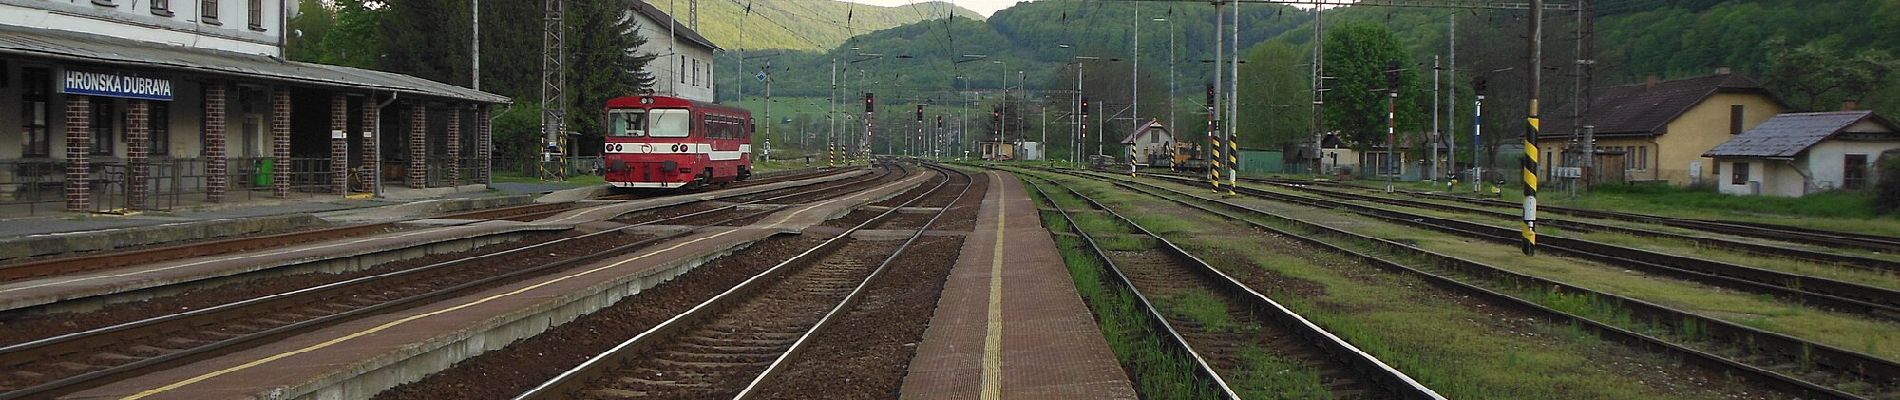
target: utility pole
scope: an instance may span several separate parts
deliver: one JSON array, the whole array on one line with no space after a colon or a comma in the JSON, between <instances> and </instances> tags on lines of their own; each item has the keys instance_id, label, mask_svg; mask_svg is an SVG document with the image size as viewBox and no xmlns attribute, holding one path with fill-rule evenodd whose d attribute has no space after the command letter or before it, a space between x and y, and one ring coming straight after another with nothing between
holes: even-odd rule
<instances>
[{"instance_id":1,"label":"utility pole","mask_svg":"<svg viewBox=\"0 0 1900 400\"><path fill-rule=\"evenodd\" d=\"M1539 101L1541 92L1542 50L1543 0L1530 0L1530 67L1527 73L1529 77L1529 104L1526 129L1524 137L1525 156L1522 160L1523 188L1523 218L1524 224L1522 246L1523 254L1534 257L1536 249L1536 219L1537 195L1540 181L1537 173L1540 151L1537 145L1540 127L1540 106Z\"/></svg>"},{"instance_id":2,"label":"utility pole","mask_svg":"<svg viewBox=\"0 0 1900 400\"><path fill-rule=\"evenodd\" d=\"M1314 7L1314 30L1313 57L1312 61L1313 69L1312 117L1311 122L1314 138L1314 147L1313 172L1318 173L1323 170L1323 141L1324 131L1323 110L1325 86L1323 51L1324 47L1323 24L1323 7Z\"/></svg>"},{"instance_id":3,"label":"utility pole","mask_svg":"<svg viewBox=\"0 0 1900 400\"><path fill-rule=\"evenodd\" d=\"M542 82L542 126L547 145L543 161L558 163L552 171L543 163L543 179L565 180L567 174L565 122L565 92L564 0L544 0L544 36L541 78Z\"/></svg>"},{"instance_id":4,"label":"utility pole","mask_svg":"<svg viewBox=\"0 0 1900 400\"><path fill-rule=\"evenodd\" d=\"M1140 76L1139 69L1140 47L1140 28L1142 24L1140 13L1140 3L1134 3L1134 21L1133 50L1130 57L1132 65L1131 82L1131 104L1133 108L1131 133L1140 128L1139 107L1139 86Z\"/></svg>"},{"instance_id":5,"label":"utility pole","mask_svg":"<svg viewBox=\"0 0 1900 400\"><path fill-rule=\"evenodd\" d=\"M1474 174L1472 183L1474 193L1482 193L1482 187L1484 179L1482 172L1486 164L1482 144L1482 104L1485 99L1486 85L1486 78L1478 75L1473 82L1475 96L1474 107L1474 139L1472 145L1474 152Z\"/></svg>"},{"instance_id":6,"label":"utility pole","mask_svg":"<svg viewBox=\"0 0 1900 400\"><path fill-rule=\"evenodd\" d=\"M1583 120L1587 114L1592 97L1591 88L1593 78L1594 54L1594 22L1595 18L1593 3L1588 0L1579 0L1577 14L1578 33L1576 55L1576 62L1578 70L1575 88L1577 92L1574 104L1576 108L1573 123L1582 133L1582 159L1579 163L1583 173L1581 177L1586 190L1593 185L1595 147L1594 126L1588 124Z\"/></svg>"},{"instance_id":7,"label":"utility pole","mask_svg":"<svg viewBox=\"0 0 1900 400\"><path fill-rule=\"evenodd\" d=\"M1222 86L1223 73L1221 67L1220 62L1224 60L1224 41L1221 34L1225 32L1224 23L1225 18L1221 11L1223 2L1216 0L1213 4L1214 10L1213 15L1216 20L1216 28L1214 32L1216 55L1214 59L1214 80L1213 85L1209 87L1208 103L1210 120L1209 142L1210 155L1209 160L1210 164L1207 176L1211 180L1212 188L1217 193L1220 189L1221 173L1220 169L1223 159L1219 139L1222 131L1220 127L1223 108L1218 104L1221 97L1218 91Z\"/></svg>"},{"instance_id":8,"label":"utility pole","mask_svg":"<svg viewBox=\"0 0 1900 400\"><path fill-rule=\"evenodd\" d=\"M1433 71L1432 121L1432 133L1427 145L1431 147L1431 158L1429 162L1429 181L1436 182L1439 176L1439 144L1444 135L1440 128L1440 120L1439 116L1440 106L1439 102L1440 70L1439 57L1434 54Z\"/></svg>"},{"instance_id":9,"label":"utility pole","mask_svg":"<svg viewBox=\"0 0 1900 400\"><path fill-rule=\"evenodd\" d=\"M1394 169L1398 151L1396 145L1396 103L1401 73L1401 64L1396 61L1391 61L1387 64L1388 90L1388 146L1385 153L1386 162L1382 169L1388 176L1388 181L1385 192L1390 193L1394 192L1396 177L1403 168Z\"/></svg>"},{"instance_id":10,"label":"utility pole","mask_svg":"<svg viewBox=\"0 0 1900 400\"><path fill-rule=\"evenodd\" d=\"M1176 50L1174 21L1175 17L1172 14L1172 7L1170 6L1167 17L1169 24L1169 59L1168 63L1169 67L1169 86L1167 94L1169 114L1167 129L1171 136L1175 131L1176 106L1175 99L1177 94L1175 66L1178 60L1175 53Z\"/></svg>"},{"instance_id":11,"label":"utility pole","mask_svg":"<svg viewBox=\"0 0 1900 400\"><path fill-rule=\"evenodd\" d=\"M836 153L835 143L837 135L836 106L836 99L838 90L836 58L831 58L831 90L828 99L828 110L826 116L829 131L826 139L827 159L829 167L836 167Z\"/></svg>"},{"instance_id":12,"label":"utility pole","mask_svg":"<svg viewBox=\"0 0 1900 400\"><path fill-rule=\"evenodd\" d=\"M1448 166L1451 170L1455 182L1457 173L1456 166L1456 124L1455 120L1457 99L1456 92L1457 73L1456 54L1456 26L1455 22L1457 14L1453 13L1448 15L1449 66L1450 72L1447 88L1447 103L1446 126L1450 132L1446 136L1448 156Z\"/></svg>"},{"instance_id":13,"label":"utility pole","mask_svg":"<svg viewBox=\"0 0 1900 400\"><path fill-rule=\"evenodd\" d=\"M1228 176L1228 195L1233 197L1237 178L1237 165L1239 161L1238 130L1238 67L1241 56L1238 45L1238 35L1240 28L1240 14L1241 2L1235 1L1232 8L1233 18L1230 44L1233 48L1230 61L1231 77L1229 84L1229 112L1227 116L1227 135L1225 140L1228 146L1228 159L1226 164Z\"/></svg>"},{"instance_id":14,"label":"utility pole","mask_svg":"<svg viewBox=\"0 0 1900 400\"><path fill-rule=\"evenodd\" d=\"M479 0L471 0L471 7L472 21L471 25L473 30L471 38L472 42L471 46L472 88L477 91L481 90L480 63L480 25Z\"/></svg>"}]
</instances>

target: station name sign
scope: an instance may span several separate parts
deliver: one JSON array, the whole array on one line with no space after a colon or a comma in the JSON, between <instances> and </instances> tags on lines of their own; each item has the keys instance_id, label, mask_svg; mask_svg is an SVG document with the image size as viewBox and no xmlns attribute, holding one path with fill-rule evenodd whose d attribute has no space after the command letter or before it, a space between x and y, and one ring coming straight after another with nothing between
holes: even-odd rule
<instances>
[{"instance_id":1,"label":"station name sign","mask_svg":"<svg viewBox=\"0 0 1900 400\"><path fill-rule=\"evenodd\" d=\"M173 101L173 88L171 80L110 73L73 70L66 70L60 93L164 101Z\"/></svg>"}]
</instances>

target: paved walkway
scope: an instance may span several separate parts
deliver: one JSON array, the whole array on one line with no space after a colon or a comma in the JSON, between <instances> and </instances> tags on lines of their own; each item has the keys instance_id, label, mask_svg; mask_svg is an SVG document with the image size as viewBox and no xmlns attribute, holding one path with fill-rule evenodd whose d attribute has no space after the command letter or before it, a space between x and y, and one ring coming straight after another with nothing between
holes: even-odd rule
<instances>
[{"instance_id":1,"label":"paved walkway","mask_svg":"<svg viewBox=\"0 0 1900 400\"><path fill-rule=\"evenodd\" d=\"M1048 231L1041 226L1038 210L1014 175L991 172L988 196L983 200L976 228L966 239L933 318L903 384L901 399L1134 399L1137 395L1081 300Z\"/></svg>"}]
</instances>

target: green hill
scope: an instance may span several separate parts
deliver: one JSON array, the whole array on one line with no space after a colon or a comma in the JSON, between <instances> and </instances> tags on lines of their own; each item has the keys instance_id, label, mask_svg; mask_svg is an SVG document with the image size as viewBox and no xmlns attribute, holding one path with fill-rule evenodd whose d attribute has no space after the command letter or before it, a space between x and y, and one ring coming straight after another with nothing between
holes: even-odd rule
<instances>
[{"instance_id":1,"label":"green hill","mask_svg":"<svg viewBox=\"0 0 1900 400\"><path fill-rule=\"evenodd\" d=\"M851 37L928 19L939 19L948 14L980 20L981 16L973 11L940 1L929 1L894 7L884 7L829 0L706 0L700 2L699 12L700 32L724 48L749 50L768 49L818 50L835 48ZM647 0L657 7L674 15L684 23L689 20L686 0ZM744 11L749 3L751 10L750 16Z\"/></svg>"}]
</instances>

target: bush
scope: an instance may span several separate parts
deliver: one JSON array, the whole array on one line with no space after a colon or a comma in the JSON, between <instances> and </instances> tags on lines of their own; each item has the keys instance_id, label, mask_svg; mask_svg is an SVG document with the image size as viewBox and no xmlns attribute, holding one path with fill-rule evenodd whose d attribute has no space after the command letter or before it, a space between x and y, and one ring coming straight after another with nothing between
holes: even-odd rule
<instances>
[{"instance_id":1,"label":"bush","mask_svg":"<svg viewBox=\"0 0 1900 400\"><path fill-rule=\"evenodd\" d=\"M1875 186L1873 204L1876 212L1883 214L1890 214L1900 210L1900 151L1886 151L1880 158L1877 167L1878 182Z\"/></svg>"}]
</instances>

